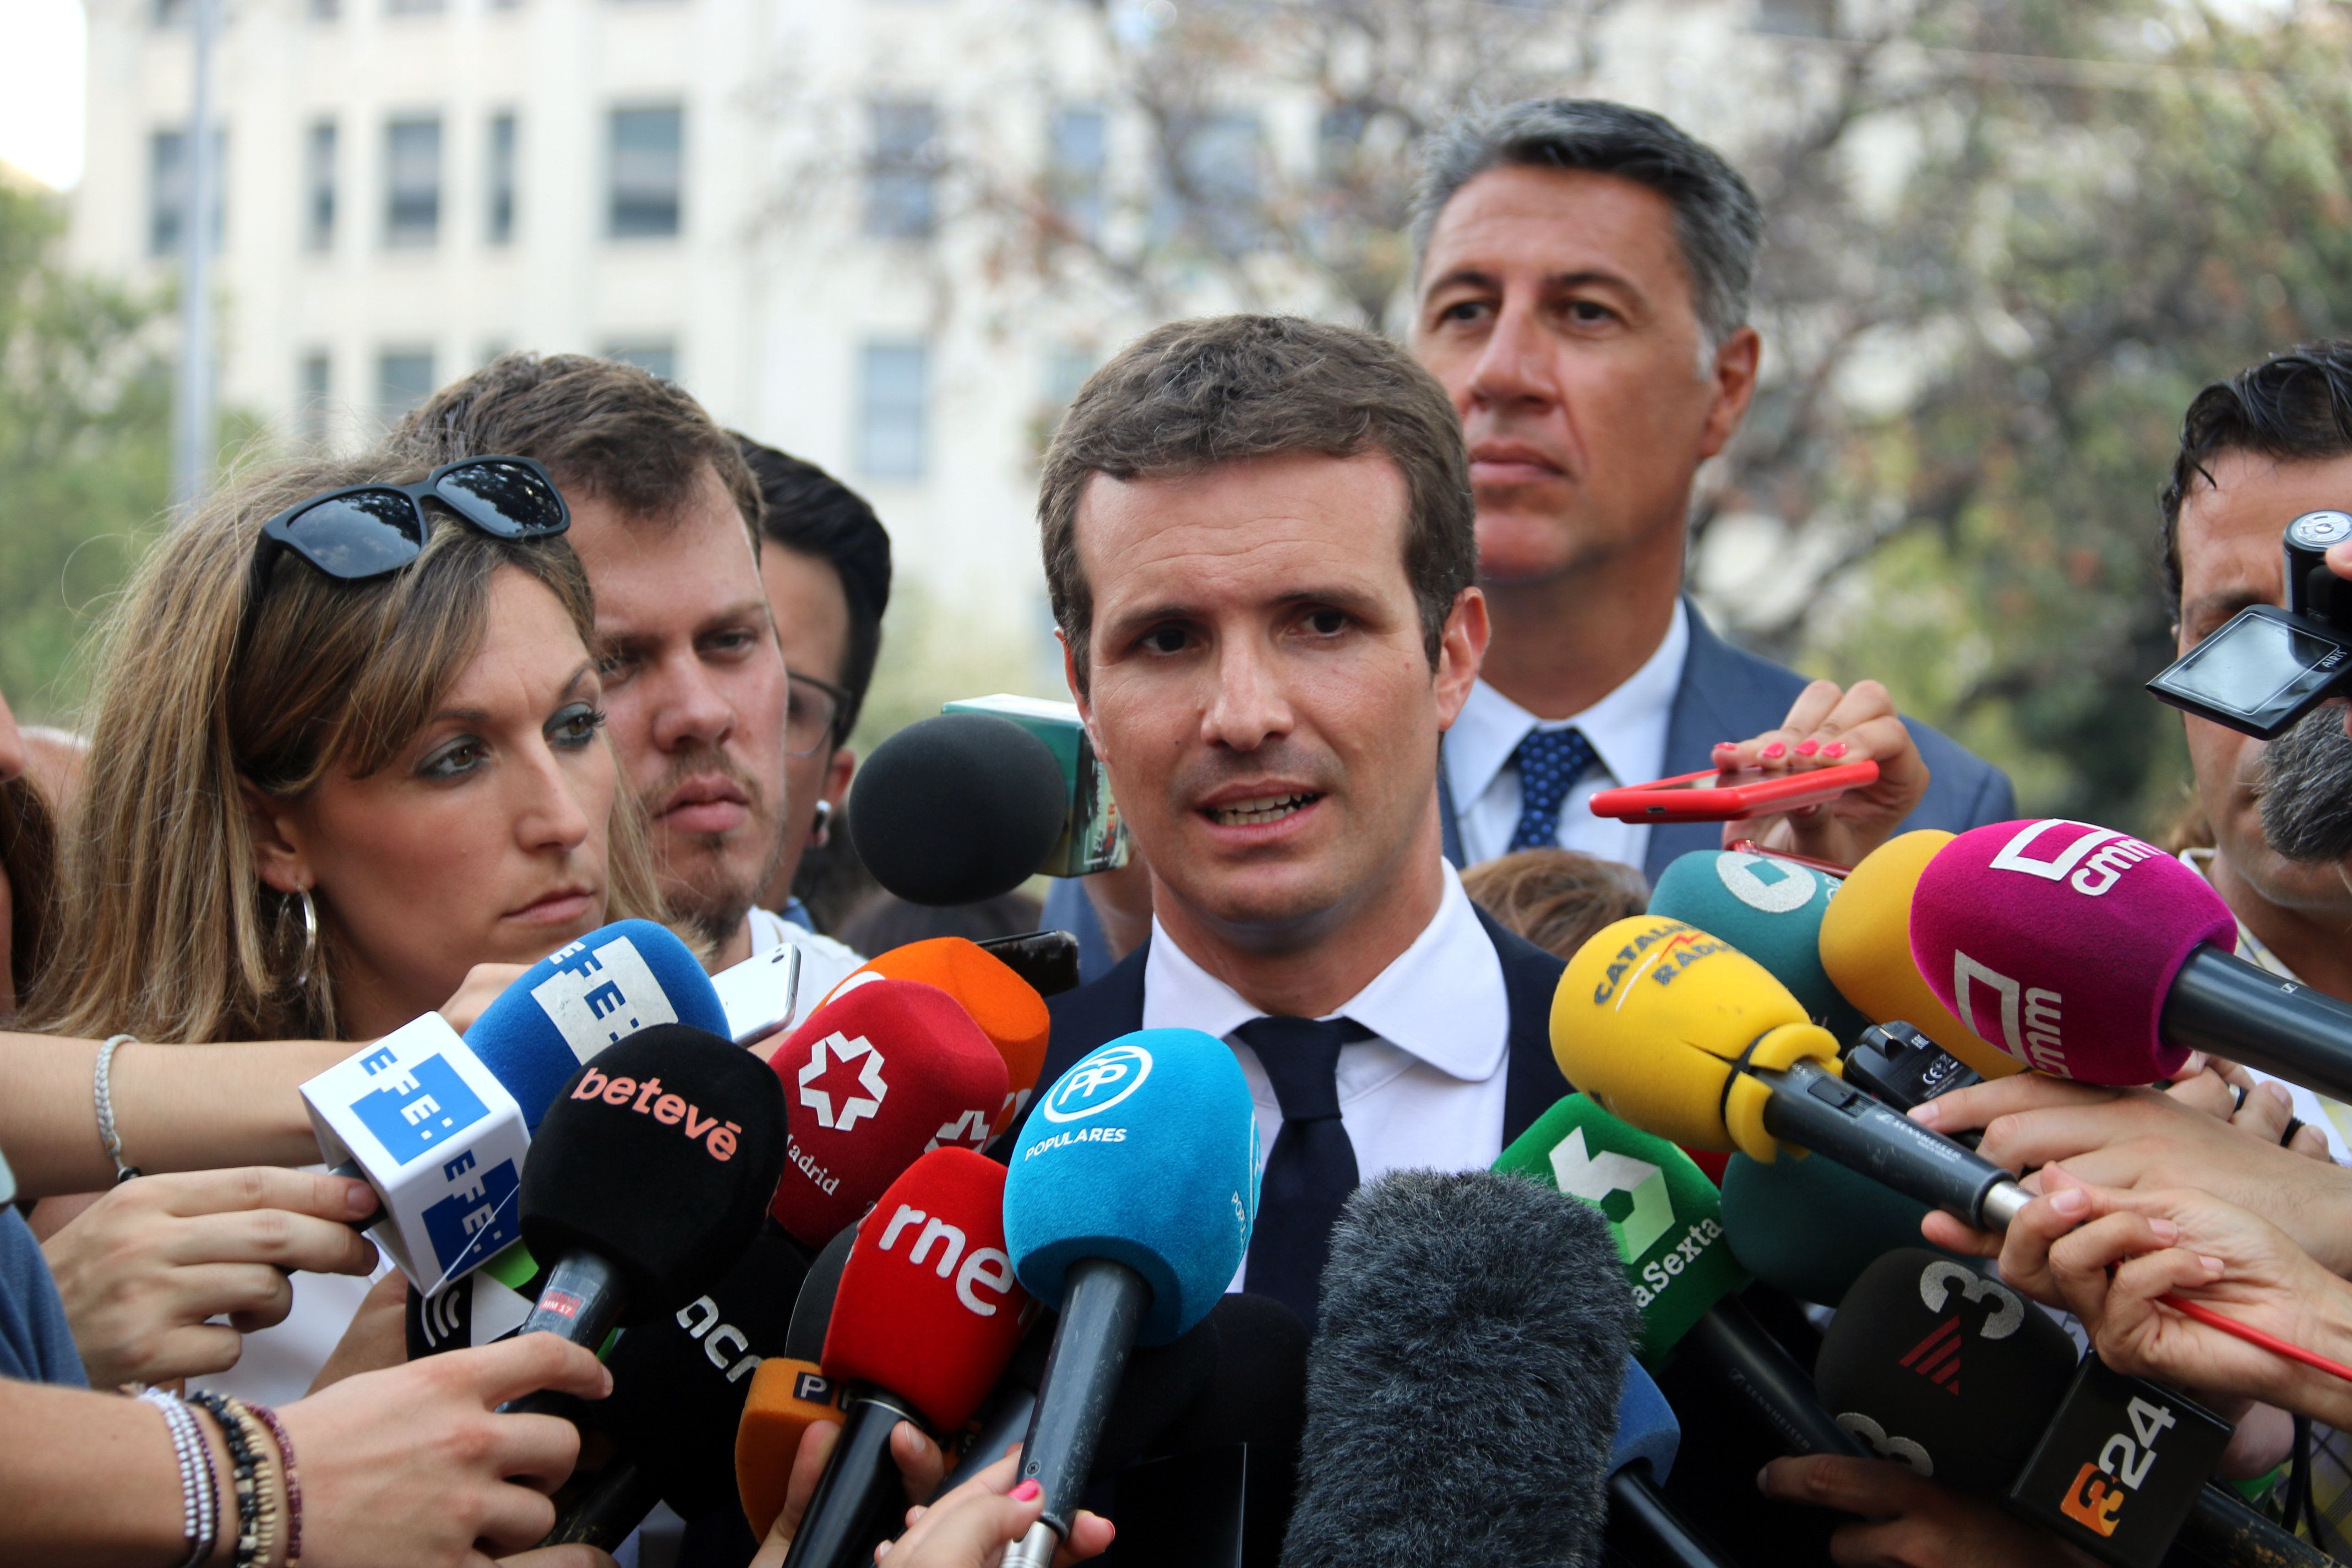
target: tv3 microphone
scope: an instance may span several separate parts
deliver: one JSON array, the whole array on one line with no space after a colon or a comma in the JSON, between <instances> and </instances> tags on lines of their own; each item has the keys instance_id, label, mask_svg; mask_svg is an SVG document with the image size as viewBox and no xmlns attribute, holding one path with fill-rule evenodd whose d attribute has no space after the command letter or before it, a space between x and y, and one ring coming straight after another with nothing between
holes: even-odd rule
<instances>
[{"instance_id":1,"label":"tv3 microphone","mask_svg":"<svg viewBox=\"0 0 2352 1568\"><path fill-rule=\"evenodd\" d=\"M1131 1346L1169 1343L1202 1320L1220 1300L1245 1257L1257 1199L1258 1164L1255 1112L1239 1065L1224 1041L1193 1029L1150 1029L1121 1036L1079 1059L1039 1099L1012 1157L1003 1197L1006 1242L1024 1286L1061 1315L1021 1457L1020 1475L1043 1488L1044 1516L1004 1558L1005 1568L1045 1568L1070 1527Z\"/></svg>"},{"instance_id":2,"label":"tv3 microphone","mask_svg":"<svg viewBox=\"0 0 2352 1568\"><path fill-rule=\"evenodd\" d=\"M669 1021L723 1030L725 1015L698 960L672 932L650 921L633 920L612 923L539 961L496 998L461 1038L438 1014L425 1014L300 1086L324 1159L337 1173L367 1179L383 1205L373 1236L421 1293L429 1297L514 1243L520 1233L515 1203L530 1140L557 1093L581 1064L636 1030Z\"/></svg>"},{"instance_id":3,"label":"tv3 microphone","mask_svg":"<svg viewBox=\"0 0 2352 1568\"><path fill-rule=\"evenodd\" d=\"M884 977L936 986L961 1005L1003 1058L1009 1092L991 1125L991 1138L1011 1128L1025 1108L1044 1063L1050 1035L1050 1016L1039 991L994 952L967 938L950 936L920 941L885 952L843 979L824 999L828 1002L858 986Z\"/></svg>"},{"instance_id":4,"label":"tv3 microphone","mask_svg":"<svg viewBox=\"0 0 2352 1568\"><path fill-rule=\"evenodd\" d=\"M2154 1568L2178 1538L2200 1560L2287 1568L2331 1561L2208 1480L2228 1441L2230 1427L2177 1392L2114 1373L2093 1354L2080 1358L2065 1331L2013 1290L1958 1260L1916 1247L1891 1251L1859 1276L1826 1331L1818 1364L1820 1386L1840 1417L1884 1456L1958 1489L2000 1498L2006 1508L2117 1568Z\"/></svg>"},{"instance_id":5,"label":"tv3 microphone","mask_svg":"<svg viewBox=\"0 0 2352 1568\"><path fill-rule=\"evenodd\" d=\"M779 1043L769 1062L783 1091L789 1128L788 1165L770 1211L779 1225L805 1247L821 1247L863 1215L887 1187L927 1152L945 1146L982 1149L1007 1091L1003 1058L971 1017L949 994L929 984L882 977L844 991L820 1005Z\"/></svg>"},{"instance_id":6,"label":"tv3 microphone","mask_svg":"<svg viewBox=\"0 0 2352 1568\"><path fill-rule=\"evenodd\" d=\"M1618 1245L1597 1208L1515 1174L1397 1171L1358 1190L1335 1226L1316 1336L1309 1352L1307 1415L1297 1500L1283 1557L1285 1568L1422 1568L1428 1563L1489 1563L1539 1568L1591 1563L1599 1554L1618 1407L1638 1318L1620 1283Z\"/></svg>"},{"instance_id":7,"label":"tv3 microphone","mask_svg":"<svg viewBox=\"0 0 2352 1568\"><path fill-rule=\"evenodd\" d=\"M999 1377L1019 1341L1031 1300L1014 1276L1003 1227L1004 1168L967 1149L942 1147L915 1161L861 1221L843 1272L824 1349L822 1373L847 1389L844 1428L786 1555L786 1568L848 1568L870 1559L877 1529L899 1495L899 1474L889 1450L890 1435L902 1419L936 1435L961 1428Z\"/></svg>"},{"instance_id":8,"label":"tv3 microphone","mask_svg":"<svg viewBox=\"0 0 2352 1568\"><path fill-rule=\"evenodd\" d=\"M2352 1006L2235 957L2238 923L2226 903L2194 869L2155 847L2111 829L2060 819L1993 824L1961 835L1937 852L1922 875L1909 925L1915 959L1940 1001L2013 1058L2047 1073L2094 1084L2144 1085L2171 1077L2195 1050L2209 1051L2328 1094L2352 1098Z\"/></svg>"},{"instance_id":9,"label":"tv3 microphone","mask_svg":"<svg viewBox=\"0 0 2352 1568\"><path fill-rule=\"evenodd\" d=\"M1528 1128L1495 1163L1495 1171L1529 1178L1594 1206L1604 1217L1642 1319L1640 1354L1653 1367L1679 1353L1693 1356L1730 1389L1786 1451L1795 1453L1861 1451L1820 1405L1807 1373L1736 1299L1748 1279L1728 1244L1718 1192L1698 1167L1676 1145L1630 1127L1581 1094L1567 1096Z\"/></svg>"}]
</instances>

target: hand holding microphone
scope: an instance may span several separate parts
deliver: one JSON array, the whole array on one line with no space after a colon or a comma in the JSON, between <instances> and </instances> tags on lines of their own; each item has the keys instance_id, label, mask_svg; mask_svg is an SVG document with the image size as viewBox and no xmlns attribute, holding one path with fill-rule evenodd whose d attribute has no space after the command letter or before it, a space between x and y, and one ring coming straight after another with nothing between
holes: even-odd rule
<instances>
[{"instance_id":1,"label":"hand holding microphone","mask_svg":"<svg viewBox=\"0 0 2352 1568\"><path fill-rule=\"evenodd\" d=\"M1743 742L1718 742L1710 760L1719 769L1759 769L1773 776L1865 761L1878 763L1877 780L1828 802L1780 815L1725 823L1724 847L1751 838L1762 848L1799 854L1852 867L1885 841L1925 795L1930 773L1884 685L1866 679L1845 689L1828 680L1813 680L1799 694L1780 726Z\"/></svg>"}]
</instances>

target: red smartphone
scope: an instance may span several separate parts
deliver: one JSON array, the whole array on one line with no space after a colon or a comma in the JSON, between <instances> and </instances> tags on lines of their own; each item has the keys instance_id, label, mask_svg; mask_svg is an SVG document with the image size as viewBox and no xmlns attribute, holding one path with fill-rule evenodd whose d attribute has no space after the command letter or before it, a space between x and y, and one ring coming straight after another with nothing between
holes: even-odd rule
<instances>
[{"instance_id":1,"label":"red smartphone","mask_svg":"<svg viewBox=\"0 0 2352 1568\"><path fill-rule=\"evenodd\" d=\"M1761 770L1720 771L1710 769L1646 784L1599 792L1589 804L1593 815L1630 822L1665 821L1726 821L1770 815L1832 800L1845 791L1874 783L1880 772L1875 762L1861 761L1798 773L1767 774Z\"/></svg>"}]
</instances>

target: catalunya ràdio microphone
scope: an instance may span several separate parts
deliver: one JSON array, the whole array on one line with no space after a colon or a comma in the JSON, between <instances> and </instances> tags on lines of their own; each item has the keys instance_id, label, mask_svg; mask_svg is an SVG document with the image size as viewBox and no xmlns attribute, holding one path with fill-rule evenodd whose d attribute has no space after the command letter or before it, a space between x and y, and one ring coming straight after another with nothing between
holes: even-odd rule
<instances>
[{"instance_id":1,"label":"catalunya r\u00e0dio microphone","mask_svg":"<svg viewBox=\"0 0 2352 1568\"><path fill-rule=\"evenodd\" d=\"M1150 1029L1122 1036L1080 1058L1040 1097L1012 1156L1005 1191L1005 1233L1019 1277L1031 1292L1061 1315L1023 1452L1020 1474L1043 1487L1045 1515L1005 1557L1005 1568L1045 1568L1069 1527L1132 1345L1165 1345L1202 1320L1222 1297L1245 1256L1257 1199L1256 1120L1247 1086L1230 1047L1214 1037L1190 1029Z\"/></svg>"}]
</instances>

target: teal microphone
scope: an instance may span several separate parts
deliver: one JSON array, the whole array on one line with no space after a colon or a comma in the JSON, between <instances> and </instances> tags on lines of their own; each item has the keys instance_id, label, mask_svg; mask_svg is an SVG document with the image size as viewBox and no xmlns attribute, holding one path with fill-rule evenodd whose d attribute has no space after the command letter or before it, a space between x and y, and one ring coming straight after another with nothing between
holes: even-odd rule
<instances>
[{"instance_id":1,"label":"teal microphone","mask_svg":"<svg viewBox=\"0 0 2352 1568\"><path fill-rule=\"evenodd\" d=\"M1680 921L1723 940L1759 963L1791 993L1810 1016L1844 1046L1870 1024L1841 994L1822 966L1819 951L1822 922L1843 879L1813 868L1765 854L1724 850L1693 852L1677 858L1662 873L1649 903L1649 913Z\"/></svg>"}]
</instances>

